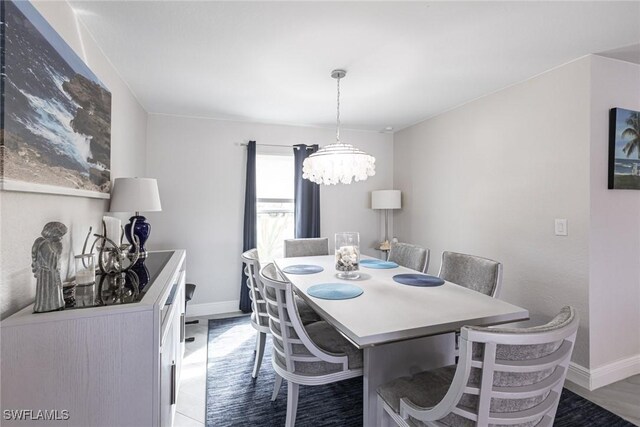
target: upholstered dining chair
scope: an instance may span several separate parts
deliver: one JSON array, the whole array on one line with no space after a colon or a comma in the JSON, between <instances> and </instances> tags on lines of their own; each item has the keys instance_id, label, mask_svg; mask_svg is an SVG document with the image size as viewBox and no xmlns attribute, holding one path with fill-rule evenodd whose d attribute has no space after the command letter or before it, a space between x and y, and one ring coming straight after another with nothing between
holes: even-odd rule
<instances>
[{"instance_id":1,"label":"upholstered dining chair","mask_svg":"<svg viewBox=\"0 0 640 427\"><path fill-rule=\"evenodd\" d=\"M257 331L256 346L255 350L256 354L252 376L253 378L257 378L263 358L266 341L266 335L270 333L266 303L263 296L263 287L259 277L260 265L259 257L257 249L250 249L242 254L241 257L245 265L245 273L248 278L246 283L249 289L249 294L251 301L252 312L250 321L253 328ZM302 299L296 297L295 301L297 308L304 323L310 323L321 319L310 306Z\"/></svg>"},{"instance_id":2,"label":"upholstered dining chair","mask_svg":"<svg viewBox=\"0 0 640 427\"><path fill-rule=\"evenodd\" d=\"M329 245L328 238L299 238L297 239L286 239L284 242L284 257L293 257L314 256L329 255Z\"/></svg>"},{"instance_id":3,"label":"upholstered dining chair","mask_svg":"<svg viewBox=\"0 0 640 427\"><path fill-rule=\"evenodd\" d=\"M425 272L428 268L430 256L430 250L416 245L406 243L394 242L391 246L387 260L394 262L402 266L421 272Z\"/></svg>"},{"instance_id":4,"label":"upholstered dining chair","mask_svg":"<svg viewBox=\"0 0 640 427\"><path fill-rule=\"evenodd\" d=\"M245 273L248 278L246 283L249 289L249 294L251 301L252 312L251 315L251 325L257 331L256 354L252 375L253 379L257 377L263 358L266 341L266 336L270 331L268 323L268 315L266 311L266 302L262 295L262 291L259 280L260 263L257 249L251 249L241 254L241 258L245 265Z\"/></svg>"},{"instance_id":5,"label":"upholstered dining chair","mask_svg":"<svg viewBox=\"0 0 640 427\"><path fill-rule=\"evenodd\" d=\"M523 329L509 328L462 327L461 355L457 366L450 366L391 381L378 389L378 425L385 425L390 419L400 426L477 426L500 425L537 426L552 427L574 345L578 323L577 312L571 307L564 307L556 317L545 325Z\"/></svg>"},{"instance_id":6,"label":"upholstered dining chair","mask_svg":"<svg viewBox=\"0 0 640 427\"><path fill-rule=\"evenodd\" d=\"M493 260L472 255L445 251L442 256L442 260L440 270L438 276L443 279L450 282L476 291L492 297L498 298L501 289L503 268L501 263ZM456 331L455 336L455 353L458 357L460 333Z\"/></svg>"},{"instance_id":7,"label":"upholstered dining chair","mask_svg":"<svg viewBox=\"0 0 640 427\"><path fill-rule=\"evenodd\" d=\"M438 275L442 279L493 297L498 297L501 289L503 267L501 263L493 260L476 256L446 251L442 254L442 261L440 271Z\"/></svg>"},{"instance_id":8,"label":"upholstered dining chair","mask_svg":"<svg viewBox=\"0 0 640 427\"><path fill-rule=\"evenodd\" d=\"M334 328L325 321L320 321L305 325L301 321L295 302L291 283L281 277L274 264L270 263L261 269L260 274L263 285L273 343L272 364L276 374L276 386L271 400L276 400L282 380L286 380L288 384L287 409L285 427L293 427L295 423L300 385L323 385L363 375L363 354Z\"/></svg>"}]
</instances>

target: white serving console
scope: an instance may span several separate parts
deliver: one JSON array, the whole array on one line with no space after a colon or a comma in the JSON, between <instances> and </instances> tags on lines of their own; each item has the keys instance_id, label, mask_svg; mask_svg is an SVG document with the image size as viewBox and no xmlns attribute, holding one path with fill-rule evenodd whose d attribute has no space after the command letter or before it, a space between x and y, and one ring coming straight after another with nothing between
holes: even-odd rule
<instances>
[{"instance_id":1,"label":"white serving console","mask_svg":"<svg viewBox=\"0 0 640 427\"><path fill-rule=\"evenodd\" d=\"M3 426L24 426L36 423L29 420L41 415L58 418L47 422L37 421L37 425L92 426L169 426L173 424L184 347L185 283L185 250L151 252L150 258L162 259L164 264L156 266L139 302L70 309L47 313L33 313L32 305L0 322L1 335L0 348L0 374L1 378L0 399ZM21 409L24 420L8 419L19 417Z\"/></svg>"}]
</instances>

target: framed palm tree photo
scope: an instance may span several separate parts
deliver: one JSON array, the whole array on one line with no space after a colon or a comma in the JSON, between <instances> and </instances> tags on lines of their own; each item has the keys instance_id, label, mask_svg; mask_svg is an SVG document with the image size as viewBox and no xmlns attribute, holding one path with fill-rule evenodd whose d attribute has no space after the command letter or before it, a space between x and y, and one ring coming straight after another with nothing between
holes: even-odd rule
<instances>
[{"instance_id":1,"label":"framed palm tree photo","mask_svg":"<svg viewBox=\"0 0 640 427\"><path fill-rule=\"evenodd\" d=\"M610 113L609 142L609 162L608 189L631 189L640 190L640 112L619 108L611 108Z\"/></svg>"}]
</instances>

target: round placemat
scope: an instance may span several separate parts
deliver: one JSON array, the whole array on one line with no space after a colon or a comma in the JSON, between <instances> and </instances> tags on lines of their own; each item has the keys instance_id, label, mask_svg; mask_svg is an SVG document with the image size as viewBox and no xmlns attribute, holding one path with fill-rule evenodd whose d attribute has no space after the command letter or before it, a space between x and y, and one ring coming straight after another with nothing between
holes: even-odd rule
<instances>
[{"instance_id":1,"label":"round placemat","mask_svg":"<svg viewBox=\"0 0 640 427\"><path fill-rule=\"evenodd\" d=\"M372 261L374 262L370 262L364 263L366 262L361 261L362 266L367 268L378 269L390 269L399 267L400 266L396 263L391 261L373 260L366 260L368 261Z\"/></svg>"},{"instance_id":2,"label":"round placemat","mask_svg":"<svg viewBox=\"0 0 640 427\"><path fill-rule=\"evenodd\" d=\"M321 284L313 285L307 289L307 294L313 297L330 300L339 300L355 298L361 295L364 291L359 287L354 285L342 283L323 283Z\"/></svg>"},{"instance_id":3,"label":"round placemat","mask_svg":"<svg viewBox=\"0 0 640 427\"><path fill-rule=\"evenodd\" d=\"M384 261L379 259L375 259L365 258L367 259L362 259L360 260L360 264L373 264L381 262L385 262Z\"/></svg>"},{"instance_id":4,"label":"round placemat","mask_svg":"<svg viewBox=\"0 0 640 427\"><path fill-rule=\"evenodd\" d=\"M397 282L405 285L427 287L432 287L444 285L445 281L439 277L422 274L399 274L394 276L393 275L393 280Z\"/></svg>"},{"instance_id":5,"label":"round placemat","mask_svg":"<svg viewBox=\"0 0 640 427\"><path fill-rule=\"evenodd\" d=\"M321 272L324 270L322 266L314 265L298 264L300 265L293 265L285 267L282 271L289 274L312 274Z\"/></svg>"}]
</instances>

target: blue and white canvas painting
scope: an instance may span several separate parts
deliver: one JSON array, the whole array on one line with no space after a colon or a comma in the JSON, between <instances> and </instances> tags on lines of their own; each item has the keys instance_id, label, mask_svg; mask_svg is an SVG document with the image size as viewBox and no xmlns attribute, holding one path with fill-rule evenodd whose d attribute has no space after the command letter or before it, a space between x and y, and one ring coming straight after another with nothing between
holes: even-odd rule
<instances>
[{"instance_id":1,"label":"blue and white canvas painting","mask_svg":"<svg viewBox=\"0 0 640 427\"><path fill-rule=\"evenodd\" d=\"M640 112L619 108L614 108L610 110L610 125L609 172L609 189L640 189Z\"/></svg>"},{"instance_id":2,"label":"blue and white canvas painting","mask_svg":"<svg viewBox=\"0 0 640 427\"><path fill-rule=\"evenodd\" d=\"M2 166L1 175L4 189L83 195L107 198L110 189L111 147L111 94L105 86L28 1L3 1L2 6L3 99L2 108Z\"/></svg>"}]
</instances>

